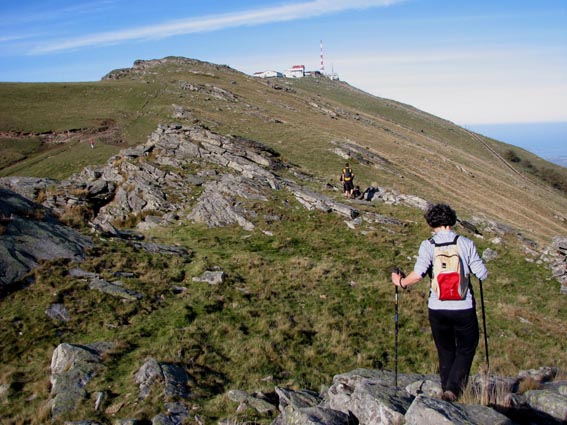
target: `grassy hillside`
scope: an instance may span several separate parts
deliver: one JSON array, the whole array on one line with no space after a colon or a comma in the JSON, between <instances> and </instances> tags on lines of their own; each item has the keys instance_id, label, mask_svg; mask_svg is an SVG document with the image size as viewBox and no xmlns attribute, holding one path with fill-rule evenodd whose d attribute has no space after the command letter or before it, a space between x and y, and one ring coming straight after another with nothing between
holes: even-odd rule
<instances>
[{"instance_id":1,"label":"grassy hillside","mask_svg":"<svg viewBox=\"0 0 567 425\"><path fill-rule=\"evenodd\" d=\"M318 390L331 382L333 375L360 367L394 369L394 291L388 275L395 264L409 271L419 241L430 234L417 210L381 206L376 212L394 216L408 223L406 227L365 225L355 232L347 228L339 217L319 212L306 212L289 197L283 195L258 213L280 215L282 220L270 225L259 223L259 230L251 233L238 228L211 229L191 224L156 231L149 235L164 243L175 243L190 249L193 254L185 259L140 252L121 242L99 241L82 268L112 280L116 272L131 272L133 277L121 279L126 287L144 293L142 301L126 302L88 289L87 281L70 277L67 270L77 265L63 262L46 264L35 273L35 283L2 299L0 325L2 341L0 383L10 388L0 404L0 417L6 424L45 423L48 417L49 367L54 347L63 342L82 344L98 341L112 341L119 345L104 361L107 370L87 386L91 394L103 388L108 394L103 409L121 406L119 416L93 412L94 400L88 400L67 419L151 418L164 409L157 391L145 402L136 401L138 389L132 376L149 357L186 366L193 379L191 404L197 414L209 421L227 417L235 421L269 422L269 418L248 410L237 414L235 405L225 394L232 389L270 393L277 386ZM565 298L557 296L559 286L542 277L550 273L540 266L525 262L511 237L499 251L499 258L489 264L490 278L484 283L492 372L513 377L521 370L549 365L566 369L567 313ZM436 373L436 354L427 323L426 282L400 295L399 371L404 372ZM217 266L228 274L228 280L219 286L192 282L192 277ZM64 303L72 318L67 322L56 322L46 318L45 312L52 303ZM478 374L484 363L482 342L472 368ZM480 251L492 246L489 241L477 240ZM265 226L274 234L270 237L261 231ZM183 292L174 291L175 286L188 288Z\"/></svg>"},{"instance_id":2,"label":"grassy hillside","mask_svg":"<svg viewBox=\"0 0 567 425\"><path fill-rule=\"evenodd\" d=\"M431 234L418 209L376 203L364 208L403 220L404 226L363 224L355 230L347 228L342 217L303 209L289 193L278 192L270 202L252 205L260 217L277 215L281 220L267 223L260 219L253 233L237 228L210 229L190 222L146 233L148 239L186 247L193 253L185 258L145 253L121 241L99 240L81 267L110 279L118 272L132 272L123 285L145 294L141 301L125 302L88 289L88 282L68 276L68 269L79 265L65 262L46 263L33 274L33 284L0 299L0 386L0 420L8 424L48 423L49 369L53 349L62 342L81 344L97 341L115 341L116 348L104 361L107 370L88 385L89 392L104 389L109 394L101 412L95 412L92 399L65 420L98 419L108 424L115 417L148 419L163 411L163 401L155 394L144 402L139 401L133 375L148 357L184 365L193 378L191 405L207 423L222 418L268 424L270 420L251 411L235 413L237 405L226 397L228 389L271 392L275 386L315 389L330 383L333 375L359 367L393 369L394 337L394 291L388 277L394 265L410 270L420 241ZM269 81L254 79L226 67L192 61L172 60L140 66L117 80L68 84L0 84L0 175L30 175L65 178L89 163L101 163L125 146L141 143L159 123L203 124L220 133L241 135L270 145L286 161L313 175L312 188L340 199L340 194L322 188L326 182L336 183L344 159L332 152L332 142L352 141L390 161L380 170L351 161L361 186L375 184L431 200L450 202L465 220L477 215L508 225L544 244L554 235L567 233L565 194L532 170L548 167L563 180L565 172L524 151L484 138L478 139L453 124L397 102L371 96L341 82L313 78ZM528 261L515 233L508 233L497 246L488 238L474 239L481 253L489 247L498 251L498 258L488 264L490 275L484 286L492 369L501 375L516 375L519 370L548 365L567 369L567 307L545 265ZM436 369L436 354L426 320L426 282L400 295L400 372L434 373ZM191 278L217 266L228 274L227 282L217 286L194 282ZM71 315L70 322L54 322L44 312L52 303L64 303ZM482 344L473 365L473 374L482 369ZM174 104L184 108L186 118L173 118ZM117 415L105 413L105 408L121 406ZM95 138L95 150L89 147L90 138ZM515 150L519 162L509 152Z\"/></svg>"},{"instance_id":3,"label":"grassy hillside","mask_svg":"<svg viewBox=\"0 0 567 425\"><path fill-rule=\"evenodd\" d=\"M263 80L252 78L226 67L194 61L172 60L140 67L118 79L90 83L56 84L0 84L0 175L31 175L63 178L80 169L88 162L87 154L95 164L115 153L119 146L140 144L159 123L174 122L185 124L199 122L221 133L236 134L263 142L277 150L289 161L322 178L335 181L343 160L329 151L331 141L352 141L386 158L393 165L385 172L354 163L361 187L375 183L435 201L443 200L452 204L464 215L479 215L513 226L536 240L545 242L555 235L565 233L567 203L565 195L566 169L546 162L528 152L482 137L475 137L460 127L406 105L369 95L344 83L321 78ZM73 139L76 143L51 144L46 133L59 134L78 129ZM104 151L85 153L85 144L92 136L105 147ZM189 118L173 118L173 104L188 110ZM38 145L39 136L44 142Z\"/></svg>"}]
</instances>

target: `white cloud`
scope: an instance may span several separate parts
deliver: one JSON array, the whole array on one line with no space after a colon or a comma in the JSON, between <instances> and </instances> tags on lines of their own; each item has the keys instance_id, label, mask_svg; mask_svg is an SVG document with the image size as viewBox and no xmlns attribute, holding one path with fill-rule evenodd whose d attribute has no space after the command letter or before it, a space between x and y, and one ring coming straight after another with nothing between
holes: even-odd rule
<instances>
[{"instance_id":1,"label":"white cloud","mask_svg":"<svg viewBox=\"0 0 567 425\"><path fill-rule=\"evenodd\" d=\"M44 23L51 21L57 21L63 18L68 18L75 19L80 15L90 15L111 10L115 2L114 0L97 0L89 2L84 2L61 8L54 8L46 9L43 5L41 8L35 7L29 7L10 14L6 13L2 16L2 21L0 25L5 26L9 25L13 27L15 26L39 22Z\"/></svg>"},{"instance_id":2,"label":"white cloud","mask_svg":"<svg viewBox=\"0 0 567 425\"><path fill-rule=\"evenodd\" d=\"M195 17L124 30L96 33L81 37L52 41L36 46L29 54L44 54L90 46L111 45L133 40L158 39L184 34L207 32L228 28L243 26L250 26L303 19L356 9L362 9L387 6L405 1L405 0L315 0L307 2L287 4L279 6L245 11L241 12Z\"/></svg>"}]
</instances>

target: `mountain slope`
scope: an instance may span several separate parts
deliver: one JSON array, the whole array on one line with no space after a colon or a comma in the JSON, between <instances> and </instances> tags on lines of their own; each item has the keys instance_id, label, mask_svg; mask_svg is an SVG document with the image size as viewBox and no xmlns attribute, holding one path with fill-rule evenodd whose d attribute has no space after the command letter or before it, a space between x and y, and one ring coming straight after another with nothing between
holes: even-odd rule
<instances>
[{"instance_id":1,"label":"mountain slope","mask_svg":"<svg viewBox=\"0 0 567 425\"><path fill-rule=\"evenodd\" d=\"M567 204L565 195L534 177L516 169L502 157L508 146L474 134L451 123L403 104L369 95L343 83L321 78L263 80L250 77L229 68L181 58L167 58L163 60L137 62L132 69L115 71L97 83L49 84L0 84L0 130L7 136L53 132L57 134L76 129L74 141L84 142L90 138L113 144L139 144L161 122L199 122L220 133L235 134L265 143L307 171L321 178L336 181L343 160L329 151L332 142L350 141L383 157L388 163L379 171L353 161L361 188L375 183L420 196L431 201L450 202L464 217L479 216L514 227L539 242L548 242L552 236L565 233ZM61 178L85 165L85 155L90 155L85 143L54 150L53 142L46 153L4 168L1 175L20 174L31 167L32 175ZM518 148L520 155L538 165L543 161ZM68 168L54 170L48 164L53 160L68 163ZM567 174L561 167L545 164L559 173L566 180ZM117 151L106 143L107 155ZM103 162L105 157L96 156L94 162Z\"/></svg>"},{"instance_id":2,"label":"mountain slope","mask_svg":"<svg viewBox=\"0 0 567 425\"><path fill-rule=\"evenodd\" d=\"M342 83L325 79L257 80L226 67L180 58L138 62L133 69L115 71L99 83L28 85L0 85L3 142L15 159L1 173L71 178L59 184L52 181L35 196L55 210L65 205L63 219L99 229L82 263L64 259L42 263L28 278L27 285L1 298L0 337L0 419L8 423L48 423L59 384L51 366L52 354L69 350L102 360L86 373L91 380L78 393L78 407L55 421L95 418L106 424L117 418L135 417L147 422L165 409L159 380L144 401L137 377L146 363L187 374L191 409L207 422L223 419L268 423L269 419L247 411L239 413L226 394L234 388L271 395L275 387L316 389L329 384L333 375L357 368L394 369L393 289L388 279L393 265L409 270L420 241L431 234L422 217L420 199L449 201L463 218L478 225L484 236L474 239L481 253L492 253L485 293L492 373L516 375L518 370L548 365L565 369L567 310L546 262L540 261L551 236L564 233L564 196L541 181L514 170L517 163L503 160L509 147L471 134L446 121L394 101L376 98ZM436 354L427 325L426 283L400 295L400 370L404 372L435 373ZM381 186L374 202L343 199L337 179L346 157L352 163L361 186ZM208 227L212 203L242 215L225 227ZM484 360L479 347L472 373L482 370ZM222 185L233 188L245 181L250 185L248 194ZM12 217L2 217L0 233L9 228ZM263 156L245 149L258 146L265 145ZM212 285L206 278L210 273L224 277ZM82 208L91 193L99 203ZM104 411L93 408L100 392ZM518 149L517 154L536 163L537 159ZM464 225L457 230L475 238ZM525 238L529 236L542 242L538 246ZM251 174L249 158L258 165Z\"/></svg>"}]
</instances>

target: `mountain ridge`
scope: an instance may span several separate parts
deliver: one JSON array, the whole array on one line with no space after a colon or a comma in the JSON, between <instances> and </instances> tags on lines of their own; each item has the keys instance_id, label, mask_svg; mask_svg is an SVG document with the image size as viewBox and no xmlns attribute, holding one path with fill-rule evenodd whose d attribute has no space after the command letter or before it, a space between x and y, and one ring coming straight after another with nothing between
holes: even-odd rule
<instances>
[{"instance_id":1,"label":"mountain ridge","mask_svg":"<svg viewBox=\"0 0 567 425\"><path fill-rule=\"evenodd\" d=\"M144 137L166 118L172 119L170 100L175 100L178 107L192 109L189 120L197 120L221 133L225 131L261 141L301 160L303 166L334 180L334 173L324 146L334 139L353 141L391 160L393 168L407 180L386 179L388 184L427 199L445 200L467 210L469 214L485 211L494 218L514 226L536 240L549 242L554 235L565 233L567 218L561 211L567 210L567 205L560 191L544 195L537 210L539 191L544 186L513 164L502 158L508 146L480 136L447 121L404 104L370 95L343 82L311 77L300 79L260 79L242 74L226 65L217 65L179 57L136 61L133 67L109 72L100 83L87 83L88 91L115 91L120 95L141 89L135 82L143 82L142 92L126 102L133 105L120 105L113 115L101 118L115 122L127 143L142 143ZM311 146L325 162L319 165L305 157L305 153L293 148L293 140L301 140L304 147ZM18 116L17 107L3 103L1 107L4 117L0 130L14 129L5 115ZM384 177L372 170L358 169L360 183L367 185ZM536 165L546 162L520 149L514 150ZM81 84L56 84L63 92L72 87L80 91ZM469 192L452 187L456 181ZM83 104L85 116L92 115L89 108ZM62 116L77 115L60 109ZM93 118L88 118L89 125L82 127L92 127ZM0 89L12 85L1 84ZM72 101L63 95L65 101Z\"/></svg>"}]
</instances>

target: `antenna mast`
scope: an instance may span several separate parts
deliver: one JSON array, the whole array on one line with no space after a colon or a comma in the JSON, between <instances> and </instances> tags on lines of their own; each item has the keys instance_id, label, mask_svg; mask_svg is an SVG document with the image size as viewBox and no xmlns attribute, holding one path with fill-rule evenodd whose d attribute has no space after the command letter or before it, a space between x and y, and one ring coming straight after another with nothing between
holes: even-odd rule
<instances>
[{"instance_id":1,"label":"antenna mast","mask_svg":"<svg viewBox=\"0 0 567 425\"><path fill-rule=\"evenodd\" d=\"M323 43L321 39L320 42L320 71L323 75L325 70L324 66L323 55Z\"/></svg>"}]
</instances>

